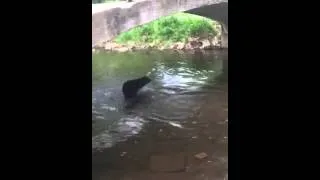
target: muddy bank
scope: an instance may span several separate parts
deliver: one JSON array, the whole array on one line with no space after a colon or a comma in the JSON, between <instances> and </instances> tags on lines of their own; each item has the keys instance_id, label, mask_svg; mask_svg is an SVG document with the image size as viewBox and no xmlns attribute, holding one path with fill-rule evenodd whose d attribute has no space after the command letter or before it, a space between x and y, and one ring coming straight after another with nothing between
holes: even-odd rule
<instances>
[{"instance_id":1,"label":"muddy bank","mask_svg":"<svg viewBox=\"0 0 320 180\"><path fill-rule=\"evenodd\" d=\"M181 51L188 50L206 50L223 49L221 45L221 41L220 38L216 37L217 38L208 38L204 39L196 38L190 38L185 42L179 42L168 44L157 44L149 43L141 44L137 43L127 44L120 44L113 41L105 41L94 46L92 50L94 52L98 50L113 51L119 52L123 52L139 50L153 49L160 50L183 50Z\"/></svg>"}]
</instances>

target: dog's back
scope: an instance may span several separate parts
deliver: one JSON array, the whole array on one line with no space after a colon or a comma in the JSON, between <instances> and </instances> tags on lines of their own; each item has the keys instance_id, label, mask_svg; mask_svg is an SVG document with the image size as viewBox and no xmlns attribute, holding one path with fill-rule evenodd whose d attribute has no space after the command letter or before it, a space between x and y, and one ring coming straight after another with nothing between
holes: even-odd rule
<instances>
[{"instance_id":1,"label":"dog's back","mask_svg":"<svg viewBox=\"0 0 320 180\"><path fill-rule=\"evenodd\" d=\"M129 99L134 97L136 96L138 91L143 87L150 82L151 82L151 79L149 77L145 76L137 79L129 80L124 83L122 87L122 91L125 98L125 99Z\"/></svg>"}]
</instances>

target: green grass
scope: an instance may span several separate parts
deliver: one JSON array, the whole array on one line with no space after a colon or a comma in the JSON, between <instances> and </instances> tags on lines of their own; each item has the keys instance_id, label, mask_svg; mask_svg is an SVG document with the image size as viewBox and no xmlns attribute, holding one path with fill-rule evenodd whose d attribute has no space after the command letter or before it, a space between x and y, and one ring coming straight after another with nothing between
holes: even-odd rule
<instances>
[{"instance_id":1,"label":"green grass","mask_svg":"<svg viewBox=\"0 0 320 180\"><path fill-rule=\"evenodd\" d=\"M198 37L204 34L207 34L211 36L216 36L218 32L214 25L218 24L217 23L209 19L200 16L184 13L178 13L173 15L160 18L159 19L141 26L139 26L121 34L115 38L115 42L125 44L136 43L140 43L163 44L168 44L176 42L184 42L187 38L192 37Z\"/></svg>"}]
</instances>

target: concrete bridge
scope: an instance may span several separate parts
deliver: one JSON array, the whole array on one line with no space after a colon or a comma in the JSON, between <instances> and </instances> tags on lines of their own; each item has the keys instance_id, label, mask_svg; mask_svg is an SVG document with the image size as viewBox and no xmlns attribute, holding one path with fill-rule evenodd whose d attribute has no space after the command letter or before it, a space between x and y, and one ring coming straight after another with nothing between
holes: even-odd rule
<instances>
[{"instance_id":1,"label":"concrete bridge","mask_svg":"<svg viewBox=\"0 0 320 180\"><path fill-rule=\"evenodd\" d=\"M135 27L152 21L164 16L179 12L184 12L202 16L215 20L221 23L223 31L222 32L222 46L228 48L228 0L133 0L133 2L121 2L98 4L92 4L92 46L104 40L110 40L121 33Z\"/></svg>"}]
</instances>

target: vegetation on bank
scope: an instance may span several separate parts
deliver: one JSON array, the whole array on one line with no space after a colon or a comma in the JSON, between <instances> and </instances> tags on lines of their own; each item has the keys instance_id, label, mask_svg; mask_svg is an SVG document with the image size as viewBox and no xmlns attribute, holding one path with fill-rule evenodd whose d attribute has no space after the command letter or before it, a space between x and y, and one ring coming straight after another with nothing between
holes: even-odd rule
<instances>
[{"instance_id":1,"label":"vegetation on bank","mask_svg":"<svg viewBox=\"0 0 320 180\"><path fill-rule=\"evenodd\" d=\"M193 37L195 38L200 37L204 38L211 37L215 37L218 33L218 23L210 19L195 15L186 13L177 13L170 16L163 17L159 19L141 26L139 26L121 34L115 38L115 42L121 44L152 44L156 45L161 44L170 44L178 42L186 42L189 38Z\"/></svg>"}]
</instances>

